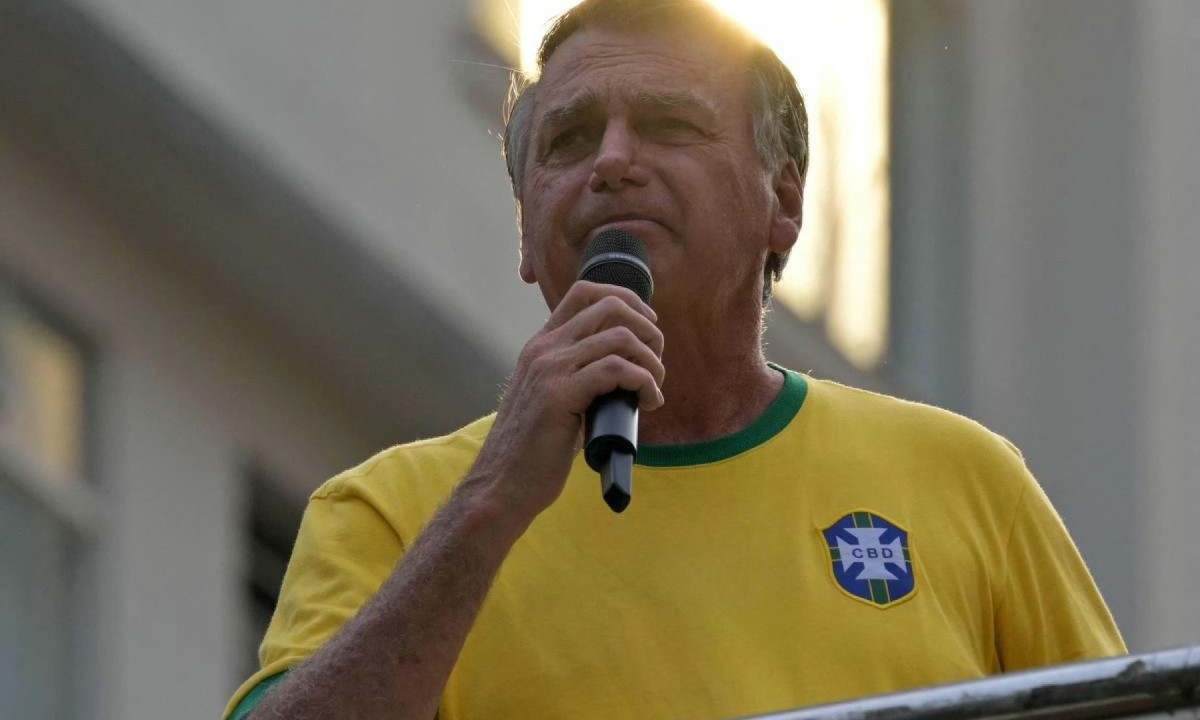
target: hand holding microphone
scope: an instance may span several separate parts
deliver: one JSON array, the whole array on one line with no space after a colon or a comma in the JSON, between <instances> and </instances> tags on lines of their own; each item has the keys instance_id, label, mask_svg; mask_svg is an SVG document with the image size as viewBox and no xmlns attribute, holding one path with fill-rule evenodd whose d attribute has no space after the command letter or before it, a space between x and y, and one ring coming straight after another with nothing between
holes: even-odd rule
<instances>
[{"instance_id":1,"label":"hand holding microphone","mask_svg":"<svg viewBox=\"0 0 1200 720\"><path fill-rule=\"evenodd\" d=\"M491 430L467 479L493 497L496 506L506 508L518 533L559 496L582 438L588 463L601 474L603 495L617 512L628 506L632 465L637 443L637 407L648 411L663 404L660 388L665 372L661 359L664 338L648 303L652 287L644 247L628 232L611 230L598 233L586 246L578 278L554 304L549 320L527 343L519 356Z\"/></svg>"}]
</instances>

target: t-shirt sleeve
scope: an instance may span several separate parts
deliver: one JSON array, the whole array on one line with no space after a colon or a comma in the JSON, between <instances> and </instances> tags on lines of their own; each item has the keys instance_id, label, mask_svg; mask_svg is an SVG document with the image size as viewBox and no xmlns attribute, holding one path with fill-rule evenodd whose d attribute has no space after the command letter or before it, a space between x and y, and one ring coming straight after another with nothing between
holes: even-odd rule
<instances>
[{"instance_id":1,"label":"t-shirt sleeve","mask_svg":"<svg viewBox=\"0 0 1200 720\"><path fill-rule=\"evenodd\" d=\"M334 635L377 591L389 575L404 550L401 540L367 495L337 486L327 487L312 496L306 509L282 585L278 604L259 649L260 669L239 687L229 702L223 717L228 718L244 697L262 682L300 663Z\"/></svg>"},{"instance_id":2,"label":"t-shirt sleeve","mask_svg":"<svg viewBox=\"0 0 1200 720\"><path fill-rule=\"evenodd\" d=\"M1037 482L1022 467L1024 485L1007 540L1005 556L1006 567L996 617L997 649L1002 670L1011 671L1071 661L1125 654L1127 650L1114 621L1085 563L1060 517Z\"/></svg>"}]
</instances>

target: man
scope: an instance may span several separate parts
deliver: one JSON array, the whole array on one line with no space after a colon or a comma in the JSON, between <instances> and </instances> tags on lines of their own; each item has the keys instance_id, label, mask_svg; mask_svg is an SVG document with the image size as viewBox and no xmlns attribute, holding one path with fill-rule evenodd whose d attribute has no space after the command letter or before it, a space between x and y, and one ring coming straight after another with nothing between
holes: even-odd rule
<instances>
[{"instance_id":1,"label":"man","mask_svg":"<svg viewBox=\"0 0 1200 720\"><path fill-rule=\"evenodd\" d=\"M1070 538L1013 447L971 422L946 412L814 380L764 362L760 336L765 298L801 227L807 143L803 104L790 76L772 53L696 0L590 0L561 19L542 44L540 80L515 101L505 146L521 221L520 277L539 286L551 311L547 324L525 345L497 413L448 436L388 450L322 486L311 498L276 612L261 649L262 668L231 700L230 713L258 718L678 718L716 720L1123 651L1118 632ZM599 499L598 481L580 457L581 419L593 398L620 387L636 393L642 413L635 499L624 515L612 514ZM612 228L630 231L645 243L657 286L651 307L627 289L575 281L583 248L594 235Z\"/></svg>"}]
</instances>

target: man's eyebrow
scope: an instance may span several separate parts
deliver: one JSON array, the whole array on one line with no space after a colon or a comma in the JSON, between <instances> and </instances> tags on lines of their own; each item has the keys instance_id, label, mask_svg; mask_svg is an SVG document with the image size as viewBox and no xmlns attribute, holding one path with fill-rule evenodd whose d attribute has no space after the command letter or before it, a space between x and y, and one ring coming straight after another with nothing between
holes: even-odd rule
<instances>
[{"instance_id":1,"label":"man's eyebrow","mask_svg":"<svg viewBox=\"0 0 1200 720\"><path fill-rule=\"evenodd\" d=\"M715 108L701 97L690 93L682 92L642 92L635 97L635 104L640 107L661 110L682 110L701 114L713 118L716 114Z\"/></svg>"},{"instance_id":2,"label":"man's eyebrow","mask_svg":"<svg viewBox=\"0 0 1200 720\"><path fill-rule=\"evenodd\" d=\"M708 102L695 94L684 92L640 92L633 99L633 103L636 107L646 110L662 111L667 110L680 110L701 115L707 118L713 118L717 114L715 108ZM559 106L548 109L543 114L538 125L544 128L554 128L570 124L595 111L602 103L598 95L592 92L586 92L572 98Z\"/></svg>"},{"instance_id":3,"label":"man's eyebrow","mask_svg":"<svg viewBox=\"0 0 1200 720\"><path fill-rule=\"evenodd\" d=\"M586 115L600 105L600 100L594 93L588 92L574 97L562 105L548 109L542 116L537 125L544 128L552 128L568 124Z\"/></svg>"}]
</instances>

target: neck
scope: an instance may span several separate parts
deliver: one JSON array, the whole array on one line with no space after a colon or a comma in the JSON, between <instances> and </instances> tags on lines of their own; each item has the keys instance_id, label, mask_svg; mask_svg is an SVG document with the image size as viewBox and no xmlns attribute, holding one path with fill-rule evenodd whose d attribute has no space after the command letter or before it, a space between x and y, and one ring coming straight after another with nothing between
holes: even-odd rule
<instances>
[{"instance_id":1,"label":"neck","mask_svg":"<svg viewBox=\"0 0 1200 720\"><path fill-rule=\"evenodd\" d=\"M664 357L667 373L662 389L666 403L660 409L640 415L639 441L649 444L680 444L707 441L735 433L745 428L762 414L775 398L783 384L782 374L766 365L756 333L753 346L722 351L699 343L688 344L682 337L666 338Z\"/></svg>"}]
</instances>

